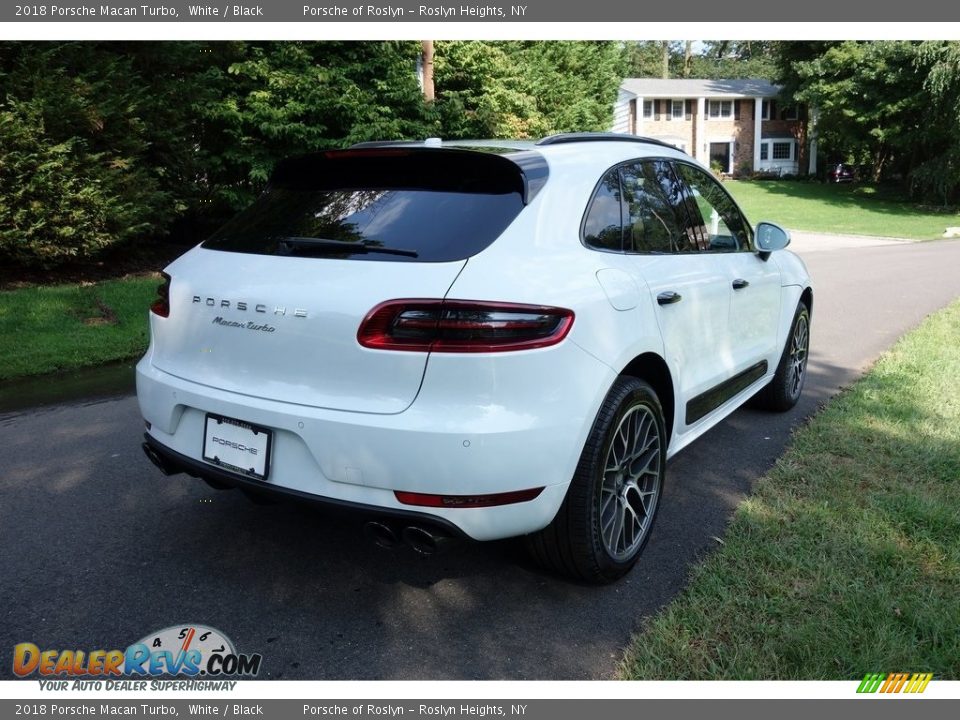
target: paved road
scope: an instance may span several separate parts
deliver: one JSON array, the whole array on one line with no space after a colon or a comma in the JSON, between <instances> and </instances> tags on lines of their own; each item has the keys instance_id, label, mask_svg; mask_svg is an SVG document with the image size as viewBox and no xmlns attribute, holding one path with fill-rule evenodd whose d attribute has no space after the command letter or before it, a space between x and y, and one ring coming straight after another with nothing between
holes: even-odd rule
<instances>
[{"instance_id":1,"label":"paved road","mask_svg":"<svg viewBox=\"0 0 960 720\"><path fill-rule=\"evenodd\" d=\"M156 629L193 620L218 628L230 635L242 652L262 652L266 677L293 679L546 679L610 677L619 653L642 621L681 590L691 564L714 549L734 507L783 450L791 429L859 373L900 334L960 294L960 242L836 244L797 241L816 281L812 359L806 395L794 412L781 416L741 410L670 464L663 508L646 554L629 578L605 588L577 587L532 569L511 543L457 545L432 558L420 558L408 550L385 552L366 543L355 521L294 505L255 507L236 492L218 493L187 477L163 478L139 453L141 423L133 397L50 408L0 418L0 673L10 673L9 647L28 640L48 648L121 648Z\"/></svg>"}]
</instances>

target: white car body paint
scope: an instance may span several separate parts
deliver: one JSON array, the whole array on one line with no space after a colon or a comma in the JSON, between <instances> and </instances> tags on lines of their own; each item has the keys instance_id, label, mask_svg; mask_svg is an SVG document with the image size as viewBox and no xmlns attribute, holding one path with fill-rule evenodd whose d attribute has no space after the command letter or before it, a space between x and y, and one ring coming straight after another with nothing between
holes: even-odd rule
<instances>
[{"instance_id":1,"label":"white car body paint","mask_svg":"<svg viewBox=\"0 0 960 720\"><path fill-rule=\"evenodd\" d=\"M547 183L494 243L465 260L433 263L268 256L195 248L171 264L170 317L151 316L151 344L137 368L137 395L151 441L200 463L206 414L213 413L273 430L269 473L264 485L385 512L412 511L454 527L478 541L528 534L547 526L560 507L601 403L617 377L635 358L648 353L664 359L670 371L676 405L667 455L672 456L736 409L774 376L800 295L811 284L802 261L787 250L776 251L765 261L757 252L643 255L596 251L581 243L581 223L599 178L619 162L650 157L690 161L685 154L657 145L611 141L536 147L550 168ZM548 347L508 352L440 353L384 351L360 346L356 335L362 319L381 302L402 298L439 298L531 304L571 309L576 316L566 339ZM537 486L545 489L533 500L491 507L411 507L398 501L394 491L475 496L518 491ZM766 363L766 374L688 426L683 409L688 401L760 361ZM682 293L683 302L660 306L655 299L663 290ZM729 288L739 277L751 283L741 294Z\"/></svg>"}]
</instances>

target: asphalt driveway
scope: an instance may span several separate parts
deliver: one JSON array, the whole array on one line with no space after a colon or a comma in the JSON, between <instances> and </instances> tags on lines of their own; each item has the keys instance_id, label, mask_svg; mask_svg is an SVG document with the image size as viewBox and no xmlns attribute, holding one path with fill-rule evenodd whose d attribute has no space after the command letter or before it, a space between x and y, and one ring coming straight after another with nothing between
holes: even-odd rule
<instances>
[{"instance_id":1,"label":"asphalt driveway","mask_svg":"<svg viewBox=\"0 0 960 720\"><path fill-rule=\"evenodd\" d=\"M784 449L792 429L862 371L877 355L927 314L960 295L960 242L910 243L798 237L794 247L806 258L816 285L811 364L805 397L793 412L780 416L742 409L670 463L664 503L652 540L638 566L623 582L603 588L581 587L547 575L530 566L512 542L451 545L439 555L423 559L409 550L383 551L366 542L355 519L296 505L254 506L238 492L219 493L186 476L163 478L139 450L142 423L133 396L50 407L0 416L0 653L28 640L46 648L121 648L155 630L185 622L203 623L226 632L240 651L264 654L264 677L294 679L585 679L610 677L619 654L641 622L682 589L692 563L715 548L733 509ZM10 655L0 663L2 676L11 674Z\"/></svg>"}]
</instances>

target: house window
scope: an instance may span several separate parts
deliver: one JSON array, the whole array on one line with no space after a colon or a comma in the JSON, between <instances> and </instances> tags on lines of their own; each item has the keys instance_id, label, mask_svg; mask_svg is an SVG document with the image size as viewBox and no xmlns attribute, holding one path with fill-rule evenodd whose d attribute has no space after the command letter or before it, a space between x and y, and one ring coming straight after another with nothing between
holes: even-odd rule
<instances>
[{"instance_id":1,"label":"house window","mask_svg":"<svg viewBox=\"0 0 960 720\"><path fill-rule=\"evenodd\" d=\"M642 115L644 119L652 119L654 114L653 107L653 100L643 100L643 113Z\"/></svg>"},{"instance_id":2,"label":"house window","mask_svg":"<svg viewBox=\"0 0 960 720\"><path fill-rule=\"evenodd\" d=\"M768 152L769 144L767 143L762 143L760 147L760 160L768 160L769 150Z\"/></svg>"},{"instance_id":3,"label":"house window","mask_svg":"<svg viewBox=\"0 0 960 720\"><path fill-rule=\"evenodd\" d=\"M784 108L781 112L781 118L784 120L798 120L798 109L795 105Z\"/></svg>"},{"instance_id":4,"label":"house window","mask_svg":"<svg viewBox=\"0 0 960 720\"><path fill-rule=\"evenodd\" d=\"M733 102L730 100L710 100L708 108L708 117L712 119L728 119L732 117L733 113Z\"/></svg>"},{"instance_id":5,"label":"house window","mask_svg":"<svg viewBox=\"0 0 960 720\"><path fill-rule=\"evenodd\" d=\"M772 142L772 158L775 160L792 160L794 142L789 141L784 142Z\"/></svg>"},{"instance_id":6,"label":"house window","mask_svg":"<svg viewBox=\"0 0 960 720\"><path fill-rule=\"evenodd\" d=\"M761 120L771 120L771 101L766 99L762 101Z\"/></svg>"},{"instance_id":7,"label":"house window","mask_svg":"<svg viewBox=\"0 0 960 720\"><path fill-rule=\"evenodd\" d=\"M683 120L685 116L685 104L683 100L674 99L670 101L671 105L670 119L679 120Z\"/></svg>"}]
</instances>

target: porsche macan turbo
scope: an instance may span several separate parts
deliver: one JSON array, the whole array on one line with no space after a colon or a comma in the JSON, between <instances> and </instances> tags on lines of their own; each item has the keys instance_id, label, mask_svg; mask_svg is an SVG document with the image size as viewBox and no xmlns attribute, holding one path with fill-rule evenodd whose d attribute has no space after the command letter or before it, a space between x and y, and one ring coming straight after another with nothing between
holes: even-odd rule
<instances>
[{"instance_id":1,"label":"porsche macan turbo","mask_svg":"<svg viewBox=\"0 0 960 720\"><path fill-rule=\"evenodd\" d=\"M612 581L630 570L648 541L660 501L667 460L751 398L774 411L791 409L804 389L813 293L804 263L786 249L790 235L771 222L751 226L724 187L687 154L656 140L609 134L568 134L532 141L384 142L292 158L279 164L261 198L221 229L168 266L151 311L151 344L137 368L138 398L147 427L143 449L168 474L184 472L221 487L292 496L363 510L373 516L372 531L384 544L401 538L424 551L442 534L489 540L523 535L534 557L547 567L590 583Z\"/></svg>"}]
</instances>

